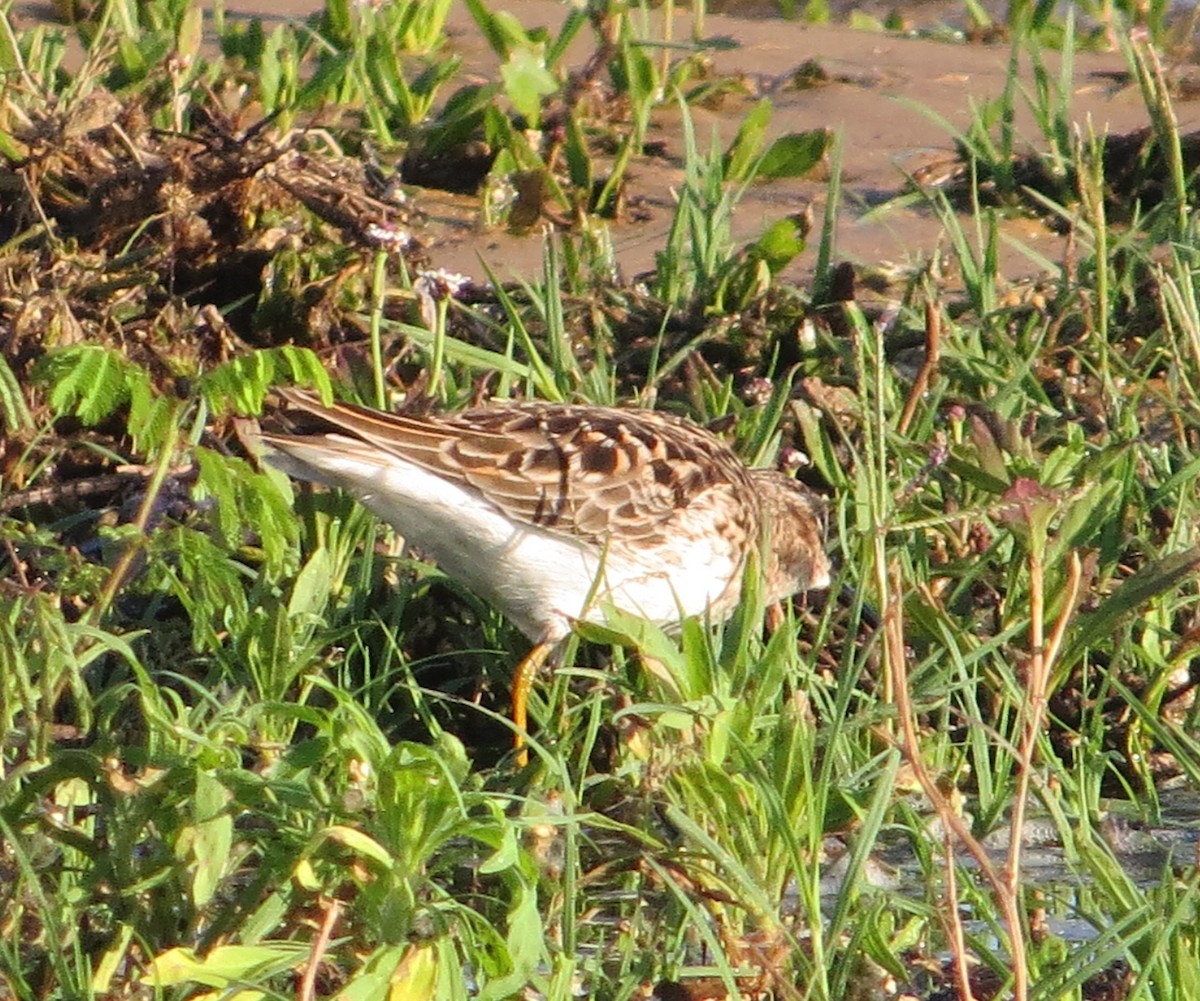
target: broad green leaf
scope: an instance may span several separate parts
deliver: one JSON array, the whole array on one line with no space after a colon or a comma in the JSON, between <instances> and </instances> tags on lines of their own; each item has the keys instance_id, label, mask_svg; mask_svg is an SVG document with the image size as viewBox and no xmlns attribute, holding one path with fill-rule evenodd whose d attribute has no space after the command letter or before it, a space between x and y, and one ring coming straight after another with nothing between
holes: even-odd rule
<instances>
[{"instance_id":1,"label":"broad green leaf","mask_svg":"<svg viewBox=\"0 0 1200 1001\"><path fill-rule=\"evenodd\" d=\"M748 179L765 141L766 130L772 114L772 104L769 98L762 98L745 117L734 140L724 158L724 173L726 181L739 182Z\"/></svg>"},{"instance_id":2,"label":"broad green leaf","mask_svg":"<svg viewBox=\"0 0 1200 1001\"><path fill-rule=\"evenodd\" d=\"M191 832L191 853L193 858L192 889L193 901L197 908L204 908L214 897L229 861L232 844L233 820L229 807L232 797L231 793L208 772L198 772L196 779L196 790L193 804L196 820Z\"/></svg>"},{"instance_id":3,"label":"broad green leaf","mask_svg":"<svg viewBox=\"0 0 1200 1001\"><path fill-rule=\"evenodd\" d=\"M433 942L413 942L409 945L390 978L387 997L389 1001L427 1001L434 998L438 977L437 951Z\"/></svg>"},{"instance_id":4,"label":"broad green leaf","mask_svg":"<svg viewBox=\"0 0 1200 1001\"><path fill-rule=\"evenodd\" d=\"M830 142L830 133L825 129L815 129L800 133L789 133L775 140L754 169L754 178L763 179L791 178L804 176L820 162Z\"/></svg>"},{"instance_id":5,"label":"broad green leaf","mask_svg":"<svg viewBox=\"0 0 1200 1001\"><path fill-rule=\"evenodd\" d=\"M516 865L519 859L519 846L517 840L517 829L514 825L506 824L502 830L502 838L500 846L486 859L480 865L478 871L484 876L506 871Z\"/></svg>"},{"instance_id":6,"label":"broad green leaf","mask_svg":"<svg viewBox=\"0 0 1200 1001\"><path fill-rule=\"evenodd\" d=\"M557 79L546 68L540 51L530 47L523 47L515 50L500 70L506 93L513 106L527 121L531 127L536 127L540 121L541 99L556 92L559 87Z\"/></svg>"},{"instance_id":7,"label":"broad green leaf","mask_svg":"<svg viewBox=\"0 0 1200 1001\"><path fill-rule=\"evenodd\" d=\"M623 66L626 86L629 92L629 98L636 109L658 99L661 89L657 65L653 59L639 46L627 45L624 50Z\"/></svg>"},{"instance_id":8,"label":"broad green leaf","mask_svg":"<svg viewBox=\"0 0 1200 1001\"><path fill-rule=\"evenodd\" d=\"M478 995L480 1001L501 1001L519 994L532 977L545 950L545 927L537 908L537 892L519 883L513 890L516 900L508 915L508 933L506 938L510 968L507 973L490 980L483 986Z\"/></svg>"},{"instance_id":9,"label":"broad green leaf","mask_svg":"<svg viewBox=\"0 0 1200 1001\"><path fill-rule=\"evenodd\" d=\"M495 53L503 59L507 59L514 48L529 46L531 38L515 15L503 10L493 12L482 0L464 0L469 12Z\"/></svg>"},{"instance_id":10,"label":"broad green leaf","mask_svg":"<svg viewBox=\"0 0 1200 1001\"><path fill-rule=\"evenodd\" d=\"M592 159L587 146L587 141L577 115L573 114L567 117L565 151L569 177L573 186L591 196L592 182Z\"/></svg>"},{"instance_id":11,"label":"broad green leaf","mask_svg":"<svg viewBox=\"0 0 1200 1001\"><path fill-rule=\"evenodd\" d=\"M354 57L352 52L344 52L322 59L312 77L306 81L297 94L296 103L303 107L312 107L326 100L333 101L338 99L340 89L345 83L348 70L353 64Z\"/></svg>"},{"instance_id":12,"label":"broad green leaf","mask_svg":"<svg viewBox=\"0 0 1200 1001\"><path fill-rule=\"evenodd\" d=\"M783 218L770 225L751 247L751 256L764 262L772 274L776 274L790 263L806 246L803 229L799 222L791 218Z\"/></svg>"},{"instance_id":13,"label":"broad green leaf","mask_svg":"<svg viewBox=\"0 0 1200 1001\"><path fill-rule=\"evenodd\" d=\"M199 54L203 33L203 9L199 4L188 6L180 21L177 34L176 49L178 54L187 66L194 67Z\"/></svg>"},{"instance_id":14,"label":"broad green leaf","mask_svg":"<svg viewBox=\"0 0 1200 1001\"><path fill-rule=\"evenodd\" d=\"M259 72L257 77L261 101L265 112L270 113L276 111L281 106L284 78L284 71L281 59L281 53L285 44L285 33L282 24L273 31L263 48Z\"/></svg>"},{"instance_id":15,"label":"broad green leaf","mask_svg":"<svg viewBox=\"0 0 1200 1001\"><path fill-rule=\"evenodd\" d=\"M393 976L401 967L405 958L413 946L406 944L388 946L376 952L335 997L336 1001L392 1001L391 987Z\"/></svg>"},{"instance_id":16,"label":"broad green leaf","mask_svg":"<svg viewBox=\"0 0 1200 1001\"><path fill-rule=\"evenodd\" d=\"M1112 638L1124 619L1155 598L1177 587L1200 572L1200 547L1195 547L1160 558L1145 565L1125 581L1093 611L1080 621L1060 662L1064 668L1070 667L1094 644L1104 639Z\"/></svg>"},{"instance_id":17,"label":"broad green leaf","mask_svg":"<svg viewBox=\"0 0 1200 1001\"><path fill-rule=\"evenodd\" d=\"M11 23L7 9L0 11L0 71L15 76L25 71L24 61L21 55L19 41Z\"/></svg>"},{"instance_id":18,"label":"broad green leaf","mask_svg":"<svg viewBox=\"0 0 1200 1001\"><path fill-rule=\"evenodd\" d=\"M372 860L385 867L391 867L394 858L378 841L361 831L344 825L330 825L317 834L316 844L327 840L336 841L365 858Z\"/></svg>"},{"instance_id":19,"label":"broad green leaf","mask_svg":"<svg viewBox=\"0 0 1200 1001\"><path fill-rule=\"evenodd\" d=\"M323 614L328 605L333 581L332 559L327 549L320 548L315 551L298 574L288 602L287 611L290 617L303 620Z\"/></svg>"},{"instance_id":20,"label":"broad green leaf","mask_svg":"<svg viewBox=\"0 0 1200 1001\"><path fill-rule=\"evenodd\" d=\"M233 945L217 946L201 956L193 948L181 947L168 950L155 957L150 963L148 971L141 978L144 984L157 988L170 987L193 982L216 988L223 988L261 980L287 971L308 956L309 946L304 942L276 942L268 945L244 946Z\"/></svg>"}]
</instances>

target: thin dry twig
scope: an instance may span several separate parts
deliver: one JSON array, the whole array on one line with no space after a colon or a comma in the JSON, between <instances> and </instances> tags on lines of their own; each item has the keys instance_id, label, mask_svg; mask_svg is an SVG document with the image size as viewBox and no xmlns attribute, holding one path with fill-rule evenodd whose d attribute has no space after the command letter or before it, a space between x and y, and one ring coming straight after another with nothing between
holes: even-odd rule
<instances>
[{"instance_id":1,"label":"thin dry twig","mask_svg":"<svg viewBox=\"0 0 1200 1001\"><path fill-rule=\"evenodd\" d=\"M312 940L309 957L297 993L297 1001L313 1001L317 973L332 936L334 928L341 914L343 903L335 898L325 898L323 902L324 906L324 916L317 934Z\"/></svg>"},{"instance_id":2,"label":"thin dry twig","mask_svg":"<svg viewBox=\"0 0 1200 1001\"><path fill-rule=\"evenodd\" d=\"M953 862L954 856L953 837L949 827L943 827L943 849L945 861L946 899L942 918L952 950L954 971L960 999L967 1001L973 997L967 960L968 955L964 931L959 907L956 870Z\"/></svg>"},{"instance_id":3,"label":"thin dry twig","mask_svg":"<svg viewBox=\"0 0 1200 1001\"><path fill-rule=\"evenodd\" d=\"M113 472L85 478L53 483L13 492L0 499L0 513L41 505L53 505L97 495L113 493L132 481L145 480L154 475L156 466L142 465L121 465ZM170 469L167 475L177 480L191 476L195 471L194 464L186 463Z\"/></svg>"},{"instance_id":4,"label":"thin dry twig","mask_svg":"<svg viewBox=\"0 0 1200 1001\"><path fill-rule=\"evenodd\" d=\"M3 541L4 548L8 556L10 564L21 588L27 592L30 588L30 582L25 571L25 564L18 554L11 538L5 537Z\"/></svg>"},{"instance_id":5,"label":"thin dry twig","mask_svg":"<svg viewBox=\"0 0 1200 1001\"><path fill-rule=\"evenodd\" d=\"M925 305L925 358L912 386L897 427L898 432L902 435L906 433L915 415L916 409L927 391L932 378L936 373L940 357L941 315L932 298L927 298Z\"/></svg>"},{"instance_id":6,"label":"thin dry twig","mask_svg":"<svg viewBox=\"0 0 1200 1001\"><path fill-rule=\"evenodd\" d=\"M1030 639L1031 653L1027 677L1023 732L1017 762L1017 788L1011 816L1012 836L1010 841L1006 872L1009 892L1016 896L1019 886L1021 844L1037 739L1042 729L1048 698L1048 689L1053 661L1060 650L1065 632L1076 606L1082 577L1081 560L1075 551L1068 556L1068 576L1065 601L1048 647L1045 640L1044 567L1036 547L1031 547L1029 556L1030 580Z\"/></svg>"}]
</instances>

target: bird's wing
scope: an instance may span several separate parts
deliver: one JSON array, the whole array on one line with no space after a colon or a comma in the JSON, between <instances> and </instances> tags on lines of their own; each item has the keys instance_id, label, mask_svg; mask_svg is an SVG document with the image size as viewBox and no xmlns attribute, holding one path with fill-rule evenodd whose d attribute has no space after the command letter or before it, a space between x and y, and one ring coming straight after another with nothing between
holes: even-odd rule
<instances>
[{"instance_id":1,"label":"bird's wing","mask_svg":"<svg viewBox=\"0 0 1200 1001\"><path fill-rule=\"evenodd\" d=\"M289 443L303 438L308 446L331 432L354 439L462 485L470 486L515 522L538 526L599 543L618 534L628 545L653 547L678 515L704 493L714 490L753 495L746 468L719 439L695 425L654 412L540 403L494 404L452 415L422 417L385 413L347 404L325 407L313 393L281 388L277 391L299 418L293 418L289 434L263 434L265 442L286 452Z\"/></svg>"}]
</instances>

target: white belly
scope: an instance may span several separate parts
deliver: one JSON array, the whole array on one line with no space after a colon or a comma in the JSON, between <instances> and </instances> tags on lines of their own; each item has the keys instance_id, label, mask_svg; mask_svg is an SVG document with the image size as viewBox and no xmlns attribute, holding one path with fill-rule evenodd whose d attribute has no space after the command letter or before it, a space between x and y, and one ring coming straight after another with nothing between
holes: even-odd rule
<instances>
[{"instance_id":1,"label":"white belly","mask_svg":"<svg viewBox=\"0 0 1200 1001\"><path fill-rule=\"evenodd\" d=\"M572 620L603 621L603 606L607 603L665 626L687 616L702 614L742 570L729 559L714 561L710 540L700 539L688 547L650 547L636 552L602 550L560 534L532 526L517 526L477 493L389 455L383 459L346 438L346 450L308 449L297 443L271 457L273 463L297 478L344 487L438 564L447 573L499 608L533 641L562 639L569 631Z\"/></svg>"}]
</instances>

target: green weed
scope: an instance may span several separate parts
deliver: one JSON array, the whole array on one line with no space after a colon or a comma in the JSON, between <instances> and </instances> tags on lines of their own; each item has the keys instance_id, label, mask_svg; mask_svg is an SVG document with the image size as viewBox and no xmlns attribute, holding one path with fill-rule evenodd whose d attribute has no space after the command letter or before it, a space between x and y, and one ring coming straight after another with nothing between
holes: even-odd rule
<instances>
[{"instance_id":1,"label":"green weed","mask_svg":"<svg viewBox=\"0 0 1200 1001\"><path fill-rule=\"evenodd\" d=\"M64 31L15 32L0 14L0 64L12 81L0 144L13 201L0 207L7 248L0 414L0 992L22 998L240 993L358 998L639 997L658 980L717 984L732 996L840 998L877 990L885 974L912 992L977 981L1022 998L1082 997L1118 979L1137 998L1190 997L1197 981L1195 858L1130 835L1175 824L1170 785L1200 781L1193 671L1198 556L1196 419L1200 381L1200 265L1180 138L1155 50L1132 42L1127 53L1150 111L1164 197L1118 213L1107 141L1068 130L1069 75L1030 63L1038 150L1055 182L1031 201L1074 230L1074 259L1055 264L1042 297L1014 301L1000 268L1000 206L972 183L967 220L934 197L963 286L949 293L928 267L882 317L833 299L839 149L823 132L766 141L770 104L752 107L729 147L697 141L684 107L685 178L655 273L640 285L619 281L605 228L660 101L681 91L694 45L674 64L640 12L607 3L573 13L551 34L475 3L470 12L506 68L498 84L455 87L458 65L440 46L445 4L329 5L309 23L272 29L215 18L220 57L198 55L198 7L163 1L109 5L79 27L84 69L66 73ZM745 605L725 624L689 621L672 635L627 615L579 629L532 697L531 765L513 770L504 706L525 638L477 598L412 554L345 495L294 485L256 460L246 431L279 382L334 389L384 406L398 392L459 408L477 395L658 406L717 424L748 463L772 464L787 441L802 443L828 499L836 587L782 609L770 631L750 572ZM462 286L424 261L342 150L447 152L479 138L494 146L493 184L520 172L537 179L533 217L563 212L538 276ZM729 235L740 194L760 178L801 173L828 155L831 174L811 289L781 282L784 267L809 250L799 220L781 218L743 247ZM1014 8L1012 78L961 141L1007 199L1026 199L1013 120L1024 43L1054 34L1070 49L1075 26L1044 4ZM630 104L626 121L576 113L566 46L590 29L603 78ZM233 81L273 119L252 126L210 103L208 88ZM1056 879L1028 877L1032 835L1046 829L1061 849ZM122 137L87 128L104 84L129 114ZM354 113L325 135L286 133L333 106ZM98 201L117 178L142 178L127 201ZM1092 936L1061 936L1041 915L1085 922ZM566 114L551 143L528 133ZM1160 5L1132 13L1158 31ZM32 109L46 132L19 128Z\"/></svg>"}]
</instances>

